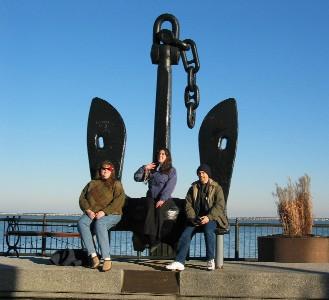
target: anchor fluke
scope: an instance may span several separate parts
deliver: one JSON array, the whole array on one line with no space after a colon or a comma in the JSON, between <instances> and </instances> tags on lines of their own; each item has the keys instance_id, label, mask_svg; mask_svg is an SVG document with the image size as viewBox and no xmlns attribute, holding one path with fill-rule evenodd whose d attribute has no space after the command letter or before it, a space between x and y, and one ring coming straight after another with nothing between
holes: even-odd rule
<instances>
[{"instance_id":1,"label":"anchor fluke","mask_svg":"<svg viewBox=\"0 0 329 300\"><path fill-rule=\"evenodd\" d=\"M222 186L226 202L227 201L233 169L236 152L238 132L238 118L236 100L232 98L229 98L219 103L210 110L202 122L199 133L199 146L200 162L208 164L212 169L212 177Z\"/></svg>"},{"instance_id":2,"label":"anchor fluke","mask_svg":"<svg viewBox=\"0 0 329 300\"><path fill-rule=\"evenodd\" d=\"M87 132L87 144L89 161L90 173L92 179L94 179L100 163L105 160L109 160L114 164L116 171L116 177L120 180L121 178L123 165L126 140L126 130L124 122L118 111L110 104L104 100L96 97L92 101L89 112Z\"/></svg>"}]
</instances>

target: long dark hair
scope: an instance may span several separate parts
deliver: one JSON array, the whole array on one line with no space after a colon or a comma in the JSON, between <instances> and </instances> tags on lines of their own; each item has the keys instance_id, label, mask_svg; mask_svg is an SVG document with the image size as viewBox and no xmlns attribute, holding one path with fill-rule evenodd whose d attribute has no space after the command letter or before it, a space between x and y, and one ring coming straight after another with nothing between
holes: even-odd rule
<instances>
[{"instance_id":1,"label":"long dark hair","mask_svg":"<svg viewBox=\"0 0 329 300\"><path fill-rule=\"evenodd\" d=\"M114 183L116 179L116 175L115 168L113 164L113 163L108 160L105 160L100 163L102 164L100 164L96 174L96 179L101 179L101 174L100 176L101 170L104 166L108 166L112 168L111 174L109 178L106 180L109 184L113 184Z\"/></svg>"},{"instance_id":2,"label":"long dark hair","mask_svg":"<svg viewBox=\"0 0 329 300\"><path fill-rule=\"evenodd\" d=\"M172 159L171 154L169 150L170 149L164 148L160 148L157 152L157 159L159 156L159 152L163 150L165 152L166 156L166 158L164 162L161 166L160 171L162 173L168 174L170 171L172 167Z\"/></svg>"}]
</instances>

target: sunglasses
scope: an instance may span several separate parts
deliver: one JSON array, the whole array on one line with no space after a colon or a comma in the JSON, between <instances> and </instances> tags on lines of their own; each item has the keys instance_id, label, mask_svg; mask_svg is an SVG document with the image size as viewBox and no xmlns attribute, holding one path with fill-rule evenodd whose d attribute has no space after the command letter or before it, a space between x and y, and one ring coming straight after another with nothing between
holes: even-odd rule
<instances>
[{"instance_id":1,"label":"sunglasses","mask_svg":"<svg viewBox=\"0 0 329 300\"><path fill-rule=\"evenodd\" d=\"M113 167L111 166L107 167L102 167L101 170L105 171L106 170L112 172L113 171Z\"/></svg>"}]
</instances>

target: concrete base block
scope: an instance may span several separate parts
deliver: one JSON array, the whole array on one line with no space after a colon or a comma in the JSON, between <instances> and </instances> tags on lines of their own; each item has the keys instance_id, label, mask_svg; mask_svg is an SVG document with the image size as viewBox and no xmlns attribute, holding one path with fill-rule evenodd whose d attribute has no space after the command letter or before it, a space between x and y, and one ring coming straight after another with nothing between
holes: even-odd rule
<instances>
[{"instance_id":1,"label":"concrete base block","mask_svg":"<svg viewBox=\"0 0 329 300\"><path fill-rule=\"evenodd\" d=\"M49 264L49 259L37 257L12 258L0 256L0 298L49 299L161 299L166 300L181 299L235 299L239 298L248 299L329 299L329 264L277 263L261 262L226 262L223 269L218 269L208 272L204 261L189 261L184 272L172 272L164 271L164 266L169 262L158 260L128 260L114 261L112 270L104 273L99 271L81 267L62 267Z\"/></svg>"},{"instance_id":2,"label":"concrete base block","mask_svg":"<svg viewBox=\"0 0 329 300\"><path fill-rule=\"evenodd\" d=\"M273 299L301 298L304 299L329 299L329 274L307 274L295 272L258 272L249 270L248 272L237 272L217 270L213 272L204 272L202 275L197 272L182 272L180 275L180 296L196 296L201 297L205 295L209 297L232 298Z\"/></svg>"},{"instance_id":3,"label":"concrete base block","mask_svg":"<svg viewBox=\"0 0 329 300\"><path fill-rule=\"evenodd\" d=\"M16 266L10 265L0 265L0 291L3 292L7 291L45 293L49 292L68 293L93 293L97 294L101 293L116 294L120 294L122 282L122 270L114 270L110 272L102 272L82 267L64 267L49 265L35 265L33 268L27 267L25 260L20 258L21 263Z\"/></svg>"}]
</instances>

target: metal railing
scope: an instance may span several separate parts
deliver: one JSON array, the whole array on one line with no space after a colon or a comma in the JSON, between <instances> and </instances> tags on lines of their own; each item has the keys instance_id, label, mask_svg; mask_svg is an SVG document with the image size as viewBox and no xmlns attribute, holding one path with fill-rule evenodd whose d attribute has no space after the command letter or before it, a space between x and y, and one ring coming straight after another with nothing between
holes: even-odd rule
<instances>
[{"instance_id":1,"label":"metal railing","mask_svg":"<svg viewBox=\"0 0 329 300\"><path fill-rule=\"evenodd\" d=\"M17 244L20 255L49 255L59 249L74 249L81 248L81 240L77 238L66 237L14 236L6 236L6 232L8 227L8 220L14 217L19 225L19 230L26 231L71 232L77 232L77 222L79 215L39 214L29 215L21 214L19 215L12 215L0 216L0 255L5 255L8 249L8 245ZM236 218L230 220L230 232L224 236L224 258L228 260L240 260L244 259L249 260L257 259L258 252L257 245L257 237L282 233L282 229L280 224L278 218ZM147 249L142 252L135 251L132 242L132 232L126 231L111 231L110 238L111 256L116 257L153 257L172 258L174 254L170 246L163 244L156 251L152 253ZM189 256L193 259L196 259L205 257L205 248L204 235L198 232L192 239ZM319 218L315 220L313 227L313 235L329 236L329 219L325 218Z\"/></svg>"}]
</instances>

